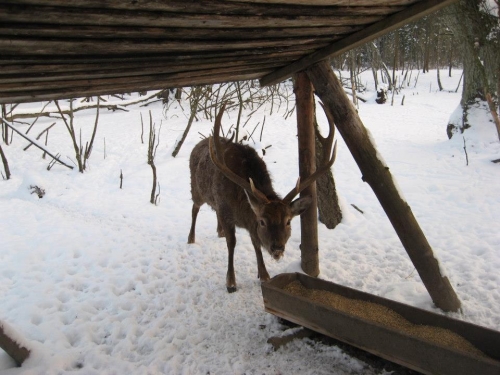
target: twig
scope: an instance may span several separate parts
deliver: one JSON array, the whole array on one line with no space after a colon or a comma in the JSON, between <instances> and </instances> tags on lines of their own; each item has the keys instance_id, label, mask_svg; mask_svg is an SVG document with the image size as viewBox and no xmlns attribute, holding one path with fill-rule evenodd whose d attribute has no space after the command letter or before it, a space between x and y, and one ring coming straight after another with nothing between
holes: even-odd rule
<instances>
[{"instance_id":1,"label":"twig","mask_svg":"<svg viewBox=\"0 0 500 375\"><path fill-rule=\"evenodd\" d=\"M40 112L36 117L32 124L29 127L26 132L27 135L29 132L38 120L40 116L40 115L44 110L51 102L52 101L50 101L45 104Z\"/></svg>"},{"instance_id":2,"label":"twig","mask_svg":"<svg viewBox=\"0 0 500 375\"><path fill-rule=\"evenodd\" d=\"M39 140L44 133L47 133L48 136L48 132L56 123L54 122L40 133L36 138L36 140ZM22 150L25 151L31 147L32 145L32 143L30 143ZM47 140L46 143L45 145L47 145Z\"/></svg>"},{"instance_id":3,"label":"twig","mask_svg":"<svg viewBox=\"0 0 500 375\"><path fill-rule=\"evenodd\" d=\"M71 169L73 169L73 167L67 164L62 161L56 156L55 156L45 148L37 143L37 142L31 139L27 136L15 128L12 124L8 123L5 119L1 118L1 121L7 126L24 138L36 146L36 147L45 152L51 157L58 162L63 165Z\"/></svg>"},{"instance_id":4,"label":"twig","mask_svg":"<svg viewBox=\"0 0 500 375\"><path fill-rule=\"evenodd\" d=\"M468 167L469 162L468 160L468 156L466 146L466 142L465 137L463 137L464 145L463 149L464 149L465 154L466 158L466 164Z\"/></svg>"},{"instance_id":5,"label":"twig","mask_svg":"<svg viewBox=\"0 0 500 375\"><path fill-rule=\"evenodd\" d=\"M355 205L353 204L351 204L351 206L361 213L364 214L364 212Z\"/></svg>"},{"instance_id":6,"label":"twig","mask_svg":"<svg viewBox=\"0 0 500 375\"><path fill-rule=\"evenodd\" d=\"M143 139L144 132L144 128L143 121L142 112L140 113L141 123L141 144L144 144L144 137Z\"/></svg>"},{"instance_id":7,"label":"twig","mask_svg":"<svg viewBox=\"0 0 500 375\"><path fill-rule=\"evenodd\" d=\"M0 144L0 154L4 168L6 174L7 175L3 178L9 180L11 175L7 159L5 155L1 146ZM3 174L2 175L3 177Z\"/></svg>"},{"instance_id":8,"label":"twig","mask_svg":"<svg viewBox=\"0 0 500 375\"><path fill-rule=\"evenodd\" d=\"M261 129L259 141L262 142L262 139L264 127L266 119L266 118L265 114L264 117Z\"/></svg>"}]
</instances>

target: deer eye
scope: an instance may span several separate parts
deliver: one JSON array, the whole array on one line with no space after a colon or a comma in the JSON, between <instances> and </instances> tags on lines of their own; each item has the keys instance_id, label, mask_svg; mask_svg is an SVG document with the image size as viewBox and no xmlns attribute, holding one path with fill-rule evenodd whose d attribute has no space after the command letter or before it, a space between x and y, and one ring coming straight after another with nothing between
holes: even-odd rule
<instances>
[{"instance_id":1,"label":"deer eye","mask_svg":"<svg viewBox=\"0 0 500 375\"><path fill-rule=\"evenodd\" d=\"M265 227L266 225L265 221L261 219L260 221L259 219L259 223L261 227Z\"/></svg>"},{"instance_id":2,"label":"deer eye","mask_svg":"<svg viewBox=\"0 0 500 375\"><path fill-rule=\"evenodd\" d=\"M288 220L286 224L288 226L292 225L291 224L291 220Z\"/></svg>"}]
</instances>

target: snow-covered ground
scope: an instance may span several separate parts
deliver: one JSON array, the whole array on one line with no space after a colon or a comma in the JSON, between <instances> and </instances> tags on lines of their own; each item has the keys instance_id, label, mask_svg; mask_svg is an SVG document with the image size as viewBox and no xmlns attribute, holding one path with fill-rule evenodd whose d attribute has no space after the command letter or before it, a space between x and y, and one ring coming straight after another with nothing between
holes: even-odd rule
<instances>
[{"instance_id":1,"label":"snow-covered ground","mask_svg":"<svg viewBox=\"0 0 500 375\"><path fill-rule=\"evenodd\" d=\"M213 124L204 118L195 123L178 157L171 158L171 150L187 123L189 104L172 104L166 113L159 102L149 107L129 107L130 112L101 112L97 136L89 168L83 175L57 164L48 172L41 152L33 147L23 152L27 142L15 134L12 146L3 145L13 177L0 183L0 317L33 352L22 368L15 368L11 359L0 349L0 374L252 374L374 374L378 371L332 347L306 339L296 340L274 353L266 340L284 331L274 316L264 312L254 252L247 232L238 229L235 265L239 291L228 295L225 286L227 255L225 240L217 237L215 214L205 205L198 218L196 245L186 245L191 216L188 158L201 133L208 135ZM359 114L373 137L462 302L464 313L451 316L500 331L500 166L490 161L500 158L500 144L486 110L476 110L475 128L464 133L469 165L466 161L462 134L447 140L446 122L460 101L460 93L436 92L435 72L419 75L417 88L408 87L395 97L394 104L376 105L374 89L365 93L368 103L360 103ZM319 225L321 278L437 312L395 233L369 186L361 181L361 174L340 137L337 159L333 168L345 218L333 232ZM263 156L272 174L276 191L285 194L292 188L298 175L295 116L285 120L281 113L267 114L261 147L272 145ZM140 112L147 121L149 108L157 126L162 123L156 162L161 189L159 206L149 204L152 176L147 160L147 127L141 144ZM300 224L295 218L286 254L279 263L264 255L270 275L300 270ZM50 131L48 148L68 161L74 154L65 126L60 122ZM74 124L84 142L90 138L96 112L88 111L78 113ZM442 74L444 88L455 91L461 72L454 70L452 79ZM251 131L266 115L261 108L244 127ZM55 119L40 118L30 133L36 135ZM226 114L222 122L226 129L236 121L237 110ZM41 200L29 188L37 184L47 193ZM41 108L43 104L30 104L18 109ZM371 72L361 80L371 86ZM324 127L326 123L323 113L318 115ZM123 189L118 188L123 170ZM353 209L352 203L365 213Z\"/></svg>"}]
</instances>

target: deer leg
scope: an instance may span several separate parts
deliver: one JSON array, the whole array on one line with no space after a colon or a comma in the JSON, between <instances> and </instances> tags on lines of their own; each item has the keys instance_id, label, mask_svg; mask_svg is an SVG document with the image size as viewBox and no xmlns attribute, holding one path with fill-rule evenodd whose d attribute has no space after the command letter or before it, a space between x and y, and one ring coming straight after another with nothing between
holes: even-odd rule
<instances>
[{"instance_id":1,"label":"deer leg","mask_svg":"<svg viewBox=\"0 0 500 375\"><path fill-rule=\"evenodd\" d=\"M270 277L266 268L263 257L261 249L260 243L252 237L252 243L254 247L256 255L257 260L258 272L258 278L260 278L261 282L269 281Z\"/></svg>"},{"instance_id":2,"label":"deer leg","mask_svg":"<svg viewBox=\"0 0 500 375\"><path fill-rule=\"evenodd\" d=\"M234 250L236 245L235 226L230 224L226 224L224 221L221 221L221 225L226 235L226 240L228 251L228 269L226 277L226 287L228 292L231 293L235 292L237 289L234 268Z\"/></svg>"},{"instance_id":3,"label":"deer leg","mask_svg":"<svg viewBox=\"0 0 500 375\"><path fill-rule=\"evenodd\" d=\"M200 209L200 206L193 204L192 211L192 222L191 227L188 238L188 244L191 244L195 242L195 228L197 216Z\"/></svg>"},{"instance_id":4,"label":"deer leg","mask_svg":"<svg viewBox=\"0 0 500 375\"><path fill-rule=\"evenodd\" d=\"M222 227L221 222L218 215L217 216L217 229L218 237L223 238L221 237L225 237L225 233L223 228Z\"/></svg>"}]
</instances>

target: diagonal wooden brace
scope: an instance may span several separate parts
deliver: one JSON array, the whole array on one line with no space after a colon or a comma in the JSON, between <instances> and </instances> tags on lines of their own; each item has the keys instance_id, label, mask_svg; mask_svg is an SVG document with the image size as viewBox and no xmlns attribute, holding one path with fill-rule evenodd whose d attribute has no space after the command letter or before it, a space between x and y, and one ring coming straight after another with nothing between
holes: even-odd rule
<instances>
[{"instance_id":1,"label":"diagonal wooden brace","mask_svg":"<svg viewBox=\"0 0 500 375\"><path fill-rule=\"evenodd\" d=\"M439 264L427 240L407 203L399 193L388 167L379 159L376 148L353 106L345 94L340 82L333 72L327 61L321 61L305 70L314 86L316 94L330 111L334 118L336 126L359 167L363 176L363 180L369 184L380 202L431 297L435 305L445 311L459 311L461 304L447 277L441 274Z\"/></svg>"}]
</instances>

